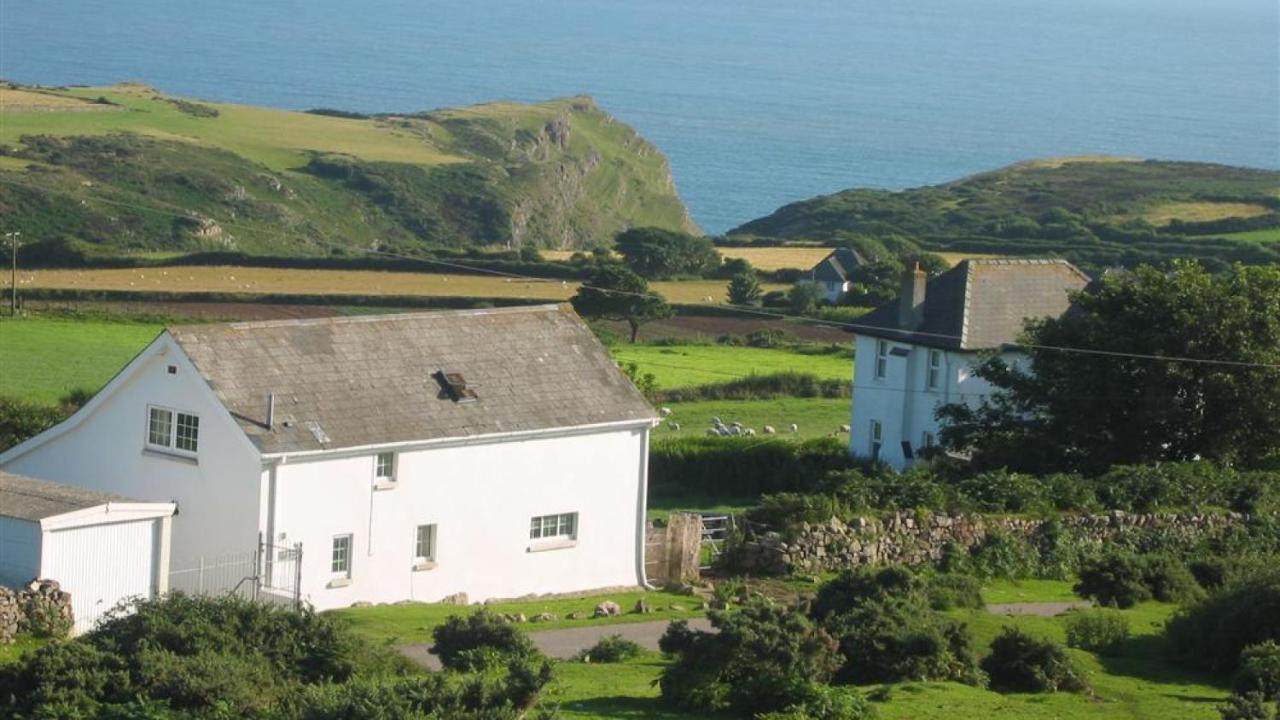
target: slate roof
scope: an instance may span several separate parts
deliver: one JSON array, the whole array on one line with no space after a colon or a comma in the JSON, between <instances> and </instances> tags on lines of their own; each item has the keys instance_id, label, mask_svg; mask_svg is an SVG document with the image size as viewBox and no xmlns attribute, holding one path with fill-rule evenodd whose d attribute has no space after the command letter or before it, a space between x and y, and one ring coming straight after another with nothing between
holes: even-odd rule
<instances>
[{"instance_id":1,"label":"slate roof","mask_svg":"<svg viewBox=\"0 0 1280 720\"><path fill-rule=\"evenodd\" d=\"M865 259L856 251L850 248L837 248L811 269L811 279L820 282L831 282L844 283L856 267L866 263Z\"/></svg>"},{"instance_id":2,"label":"slate roof","mask_svg":"<svg viewBox=\"0 0 1280 720\"><path fill-rule=\"evenodd\" d=\"M109 502L137 502L119 496L0 471L0 516L34 521L105 504Z\"/></svg>"},{"instance_id":3,"label":"slate roof","mask_svg":"<svg viewBox=\"0 0 1280 720\"><path fill-rule=\"evenodd\" d=\"M896 300L881 306L858 320L858 333L946 349L967 350L994 349L1017 341L1026 319L1061 315L1069 307L1068 292L1085 289L1091 279L1068 261L1057 259L967 259L927 282L922 323L913 330L904 330L899 324L899 304Z\"/></svg>"},{"instance_id":4,"label":"slate roof","mask_svg":"<svg viewBox=\"0 0 1280 720\"><path fill-rule=\"evenodd\" d=\"M168 330L242 428L264 454L311 451L654 419L657 414L616 365L589 329L566 304L508 308L174 327ZM433 375L439 371L461 374L478 399L471 402L454 402ZM267 394L275 395L274 427L265 428Z\"/></svg>"}]
</instances>

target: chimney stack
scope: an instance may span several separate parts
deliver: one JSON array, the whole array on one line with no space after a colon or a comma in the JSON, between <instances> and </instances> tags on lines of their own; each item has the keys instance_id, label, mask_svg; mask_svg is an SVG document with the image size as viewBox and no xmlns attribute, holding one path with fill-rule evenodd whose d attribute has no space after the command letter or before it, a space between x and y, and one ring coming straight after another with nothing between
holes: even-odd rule
<instances>
[{"instance_id":1,"label":"chimney stack","mask_svg":"<svg viewBox=\"0 0 1280 720\"><path fill-rule=\"evenodd\" d=\"M927 274L916 261L913 268L906 270L903 275L900 291L899 302L898 323L900 328L911 331L919 328L923 322L924 306L926 292Z\"/></svg>"}]
</instances>

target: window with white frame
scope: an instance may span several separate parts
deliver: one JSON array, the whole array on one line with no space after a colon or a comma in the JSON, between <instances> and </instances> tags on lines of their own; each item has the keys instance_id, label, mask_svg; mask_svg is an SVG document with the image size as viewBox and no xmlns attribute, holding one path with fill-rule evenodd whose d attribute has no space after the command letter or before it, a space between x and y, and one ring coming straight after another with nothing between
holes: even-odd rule
<instances>
[{"instance_id":1,"label":"window with white frame","mask_svg":"<svg viewBox=\"0 0 1280 720\"><path fill-rule=\"evenodd\" d=\"M870 456L873 461L879 461L883 443L883 436L882 425L879 420L871 420L870 427Z\"/></svg>"},{"instance_id":2,"label":"window with white frame","mask_svg":"<svg viewBox=\"0 0 1280 720\"><path fill-rule=\"evenodd\" d=\"M942 373L942 354L940 350L931 349L928 353L927 384L927 389L936 389L939 387Z\"/></svg>"},{"instance_id":3,"label":"window with white frame","mask_svg":"<svg viewBox=\"0 0 1280 720\"><path fill-rule=\"evenodd\" d=\"M417 525L415 537L415 564L421 564L435 561L436 536L436 524Z\"/></svg>"},{"instance_id":4,"label":"window with white frame","mask_svg":"<svg viewBox=\"0 0 1280 720\"><path fill-rule=\"evenodd\" d=\"M530 539L576 539L578 512L531 517Z\"/></svg>"},{"instance_id":5,"label":"window with white frame","mask_svg":"<svg viewBox=\"0 0 1280 720\"><path fill-rule=\"evenodd\" d=\"M331 572L334 576L350 578L351 574L352 548L352 534L347 534L333 536L331 558Z\"/></svg>"},{"instance_id":6,"label":"window with white frame","mask_svg":"<svg viewBox=\"0 0 1280 720\"><path fill-rule=\"evenodd\" d=\"M395 482L396 478L396 454L393 452L384 452L376 454L375 461L375 482L379 484L390 484Z\"/></svg>"},{"instance_id":7,"label":"window with white frame","mask_svg":"<svg viewBox=\"0 0 1280 720\"><path fill-rule=\"evenodd\" d=\"M887 374L887 366L889 350L887 341L883 340L876 340L876 353L874 375L875 379L884 379Z\"/></svg>"},{"instance_id":8,"label":"window with white frame","mask_svg":"<svg viewBox=\"0 0 1280 720\"><path fill-rule=\"evenodd\" d=\"M158 406L148 406L147 445L154 448L191 454L197 453L199 444L199 417L195 414Z\"/></svg>"}]
</instances>

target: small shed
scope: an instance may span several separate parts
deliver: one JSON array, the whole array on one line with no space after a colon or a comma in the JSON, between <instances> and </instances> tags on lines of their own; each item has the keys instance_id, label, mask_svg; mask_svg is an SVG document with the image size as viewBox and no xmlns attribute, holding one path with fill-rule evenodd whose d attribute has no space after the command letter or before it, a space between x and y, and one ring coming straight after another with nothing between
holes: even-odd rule
<instances>
[{"instance_id":1,"label":"small shed","mask_svg":"<svg viewBox=\"0 0 1280 720\"><path fill-rule=\"evenodd\" d=\"M100 616L123 599L139 596L152 597L167 590L170 530L176 504L165 502L141 502L105 493L0 471L0 584L17 588L37 577L56 580L71 597L76 633L91 629Z\"/></svg>"}]
</instances>

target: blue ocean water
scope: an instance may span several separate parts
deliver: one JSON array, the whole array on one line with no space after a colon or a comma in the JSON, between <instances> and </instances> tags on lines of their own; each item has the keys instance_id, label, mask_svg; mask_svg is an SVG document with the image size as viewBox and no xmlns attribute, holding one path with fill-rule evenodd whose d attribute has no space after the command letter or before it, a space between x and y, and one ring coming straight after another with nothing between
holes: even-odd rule
<instances>
[{"instance_id":1,"label":"blue ocean water","mask_svg":"<svg viewBox=\"0 0 1280 720\"><path fill-rule=\"evenodd\" d=\"M704 230L717 233L797 199L854 186L897 188L939 182L1024 159L1065 154L1102 153L1280 168L1280 3L1268 0L344 0L0 0L0 76L16 81L52 84L139 80L182 95L292 108L339 107L363 111L411 111L504 98L529 101L587 92L667 152L681 193Z\"/></svg>"}]
</instances>

